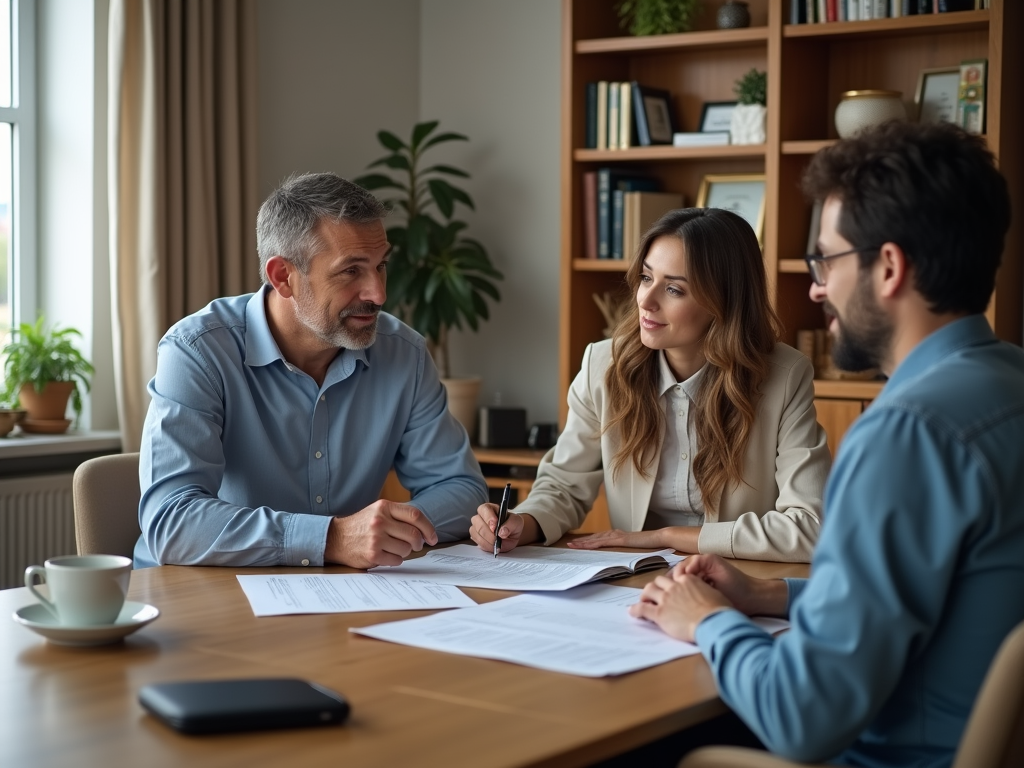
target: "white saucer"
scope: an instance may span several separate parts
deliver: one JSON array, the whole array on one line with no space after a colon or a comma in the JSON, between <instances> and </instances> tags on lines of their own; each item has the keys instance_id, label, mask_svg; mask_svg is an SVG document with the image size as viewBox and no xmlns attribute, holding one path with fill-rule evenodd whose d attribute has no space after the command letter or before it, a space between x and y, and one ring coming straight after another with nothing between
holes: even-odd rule
<instances>
[{"instance_id":1,"label":"white saucer","mask_svg":"<svg viewBox=\"0 0 1024 768\"><path fill-rule=\"evenodd\" d=\"M56 644L70 646L96 646L115 642L134 632L157 618L161 614L157 608L143 603L126 601L114 624L93 626L72 626L62 625L42 604L36 603L22 608L13 613L13 619Z\"/></svg>"}]
</instances>

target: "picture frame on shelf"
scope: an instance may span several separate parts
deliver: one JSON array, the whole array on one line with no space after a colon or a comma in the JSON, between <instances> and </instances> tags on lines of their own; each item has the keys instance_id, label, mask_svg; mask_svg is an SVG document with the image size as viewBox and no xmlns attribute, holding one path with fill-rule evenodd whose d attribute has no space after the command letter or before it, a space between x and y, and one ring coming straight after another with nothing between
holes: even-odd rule
<instances>
[{"instance_id":1,"label":"picture frame on shelf","mask_svg":"<svg viewBox=\"0 0 1024 768\"><path fill-rule=\"evenodd\" d=\"M919 123L956 123L960 84L960 66L932 68L920 70L914 99Z\"/></svg>"},{"instance_id":2,"label":"picture frame on shelf","mask_svg":"<svg viewBox=\"0 0 1024 768\"><path fill-rule=\"evenodd\" d=\"M642 142L646 138L651 145L662 144L672 145L674 129L670 104L670 95L668 91L642 86L635 86L633 94L633 98L636 103L635 111L638 124L638 134ZM641 119L644 124L644 129L639 128Z\"/></svg>"},{"instance_id":3,"label":"picture frame on shelf","mask_svg":"<svg viewBox=\"0 0 1024 768\"><path fill-rule=\"evenodd\" d=\"M702 107L699 128L699 132L715 132L730 131L732 112L739 102L733 101L725 102L705 102Z\"/></svg>"},{"instance_id":4,"label":"picture frame on shelf","mask_svg":"<svg viewBox=\"0 0 1024 768\"><path fill-rule=\"evenodd\" d=\"M754 231L759 243L763 245L765 206L766 178L763 174L713 174L705 175L700 184L696 201L696 208L719 208L732 211L748 222Z\"/></svg>"}]
</instances>

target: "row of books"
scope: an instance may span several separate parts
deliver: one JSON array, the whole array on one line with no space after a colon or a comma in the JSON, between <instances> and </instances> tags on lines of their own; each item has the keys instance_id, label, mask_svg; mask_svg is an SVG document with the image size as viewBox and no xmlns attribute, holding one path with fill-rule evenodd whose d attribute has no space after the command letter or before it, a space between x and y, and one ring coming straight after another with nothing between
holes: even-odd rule
<instances>
[{"instance_id":1,"label":"row of books","mask_svg":"<svg viewBox=\"0 0 1024 768\"><path fill-rule=\"evenodd\" d=\"M790 15L790 24L867 20L886 18L895 18L904 16L984 9L989 8L989 0L791 0Z\"/></svg>"},{"instance_id":2,"label":"row of books","mask_svg":"<svg viewBox=\"0 0 1024 768\"><path fill-rule=\"evenodd\" d=\"M586 84L586 147L593 149L624 149L635 146L649 146L653 144L671 144L673 131L668 92L641 85L637 81L621 82L597 81Z\"/></svg>"},{"instance_id":3,"label":"row of books","mask_svg":"<svg viewBox=\"0 0 1024 768\"><path fill-rule=\"evenodd\" d=\"M584 237L584 257L594 259L627 259L633 256L645 231L665 213L683 206L683 194L661 191L658 179L617 168L601 168L583 173Z\"/></svg>"}]
</instances>

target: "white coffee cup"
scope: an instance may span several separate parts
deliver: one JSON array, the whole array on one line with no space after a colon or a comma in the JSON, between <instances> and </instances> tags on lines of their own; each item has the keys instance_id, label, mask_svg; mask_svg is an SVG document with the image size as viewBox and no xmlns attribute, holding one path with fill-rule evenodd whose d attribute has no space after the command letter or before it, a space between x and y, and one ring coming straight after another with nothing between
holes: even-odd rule
<instances>
[{"instance_id":1,"label":"white coffee cup","mask_svg":"<svg viewBox=\"0 0 1024 768\"><path fill-rule=\"evenodd\" d=\"M63 626L92 626L113 624L122 609L128 588L133 560L119 555L83 555L57 557L46 560L44 566L32 565L25 570L25 584L41 603ZM37 576L48 585L49 599L39 592L34 581Z\"/></svg>"}]
</instances>

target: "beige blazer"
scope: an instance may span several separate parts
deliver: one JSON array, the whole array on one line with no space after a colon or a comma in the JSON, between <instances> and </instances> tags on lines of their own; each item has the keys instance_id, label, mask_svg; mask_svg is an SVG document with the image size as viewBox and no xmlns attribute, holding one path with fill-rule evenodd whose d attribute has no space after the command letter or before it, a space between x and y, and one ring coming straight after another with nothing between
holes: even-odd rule
<instances>
[{"instance_id":1,"label":"beige blazer","mask_svg":"<svg viewBox=\"0 0 1024 768\"><path fill-rule=\"evenodd\" d=\"M771 357L772 370L763 388L756 421L749 440L744 465L744 483L725 490L717 514L708 511L699 536L699 551L728 557L778 561L809 562L820 529L824 489L831 462L824 431L817 422L813 401L813 369L807 357L790 346L778 343ZM564 432L539 465L537 479L527 499L514 510L535 517L548 545L568 531L581 525L604 482L612 527L629 531L643 530L664 439L664 426L657 438L658 451L646 479L628 461L613 478L610 465L619 441L616 435L602 430L609 417L604 375L611 362L611 340L589 345L568 396L569 414Z\"/></svg>"}]
</instances>

